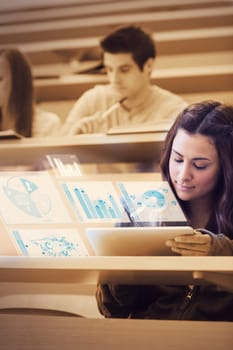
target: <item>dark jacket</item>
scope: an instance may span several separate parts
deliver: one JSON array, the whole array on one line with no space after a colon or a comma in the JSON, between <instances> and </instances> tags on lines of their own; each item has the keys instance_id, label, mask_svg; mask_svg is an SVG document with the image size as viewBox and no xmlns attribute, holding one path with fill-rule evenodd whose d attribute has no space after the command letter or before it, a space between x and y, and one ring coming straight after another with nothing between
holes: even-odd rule
<instances>
[{"instance_id":1,"label":"dark jacket","mask_svg":"<svg viewBox=\"0 0 233 350\"><path fill-rule=\"evenodd\" d=\"M196 286L191 289L187 286L128 286L98 285L96 295L98 306L100 311L105 317L122 318L156 319L169 320L183 320L216 321L233 321L233 294L225 291L218 290L213 286Z\"/></svg>"},{"instance_id":2,"label":"dark jacket","mask_svg":"<svg viewBox=\"0 0 233 350\"><path fill-rule=\"evenodd\" d=\"M105 317L122 318L133 318L156 319L171 320L228 321L233 321L233 293L222 290L213 285L189 287L190 286L172 286L152 285L154 286L142 285L138 286L114 285L98 285L96 294L97 303L100 311ZM233 241L223 234L215 235L210 232L205 230L212 236L213 242L213 255L224 255L233 256Z\"/></svg>"}]
</instances>

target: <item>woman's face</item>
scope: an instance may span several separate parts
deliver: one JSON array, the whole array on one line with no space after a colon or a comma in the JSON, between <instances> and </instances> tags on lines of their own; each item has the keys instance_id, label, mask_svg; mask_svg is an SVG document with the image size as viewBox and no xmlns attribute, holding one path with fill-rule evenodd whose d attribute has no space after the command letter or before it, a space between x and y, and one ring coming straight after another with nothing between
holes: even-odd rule
<instances>
[{"instance_id":1,"label":"woman's face","mask_svg":"<svg viewBox=\"0 0 233 350\"><path fill-rule=\"evenodd\" d=\"M179 129L174 139L169 162L169 170L172 183L178 197L179 198L184 201L191 201L206 198L206 199L211 198L214 190L219 178L220 169L219 158L216 148L211 138L198 134L193 135L188 133L183 129Z\"/></svg>"},{"instance_id":2,"label":"woman's face","mask_svg":"<svg viewBox=\"0 0 233 350\"><path fill-rule=\"evenodd\" d=\"M10 80L9 71L9 67L7 62L4 58L4 56L0 56L0 108L2 108L4 104L7 99L8 94L9 90Z\"/></svg>"}]
</instances>

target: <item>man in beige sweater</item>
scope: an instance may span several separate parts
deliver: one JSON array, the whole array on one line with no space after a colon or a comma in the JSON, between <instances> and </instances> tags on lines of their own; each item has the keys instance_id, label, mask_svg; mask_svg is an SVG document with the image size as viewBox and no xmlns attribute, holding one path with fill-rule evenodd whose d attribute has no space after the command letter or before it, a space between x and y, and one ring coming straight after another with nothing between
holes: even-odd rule
<instances>
[{"instance_id":1,"label":"man in beige sweater","mask_svg":"<svg viewBox=\"0 0 233 350\"><path fill-rule=\"evenodd\" d=\"M181 110L186 106L186 102L180 97L171 92L151 84L151 74L156 56L156 48L155 43L151 36L140 28L136 26L125 26L111 33L101 40L100 44L103 52L103 63L110 84L102 85L98 85L86 91L77 101L72 108L61 129L61 135L71 135L83 133L106 133L110 128L123 127L133 127L142 125L150 125L154 128L157 123L166 122L172 122Z\"/></svg>"}]
</instances>

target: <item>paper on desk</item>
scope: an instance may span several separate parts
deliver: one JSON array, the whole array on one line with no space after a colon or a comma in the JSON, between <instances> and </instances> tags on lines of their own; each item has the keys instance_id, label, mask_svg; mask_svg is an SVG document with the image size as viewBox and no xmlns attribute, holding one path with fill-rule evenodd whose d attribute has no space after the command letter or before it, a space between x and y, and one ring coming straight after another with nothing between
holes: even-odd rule
<instances>
[{"instance_id":1,"label":"paper on desk","mask_svg":"<svg viewBox=\"0 0 233 350\"><path fill-rule=\"evenodd\" d=\"M137 125L129 126L122 126L118 127L110 128L107 133L109 135L125 134L140 133L146 133L163 132L167 132L170 128L172 124L172 122L158 122L160 123L146 124Z\"/></svg>"}]
</instances>

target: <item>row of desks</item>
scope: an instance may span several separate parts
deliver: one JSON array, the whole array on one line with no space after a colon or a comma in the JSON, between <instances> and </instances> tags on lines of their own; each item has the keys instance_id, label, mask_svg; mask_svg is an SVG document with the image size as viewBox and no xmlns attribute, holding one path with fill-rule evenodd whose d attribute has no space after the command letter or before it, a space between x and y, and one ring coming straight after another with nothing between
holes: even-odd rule
<instances>
[{"instance_id":1,"label":"row of desks","mask_svg":"<svg viewBox=\"0 0 233 350\"><path fill-rule=\"evenodd\" d=\"M196 53L192 53L186 54L185 53L166 55L159 55L156 59L154 68L156 74L161 75L160 70L169 69L174 68L172 69L186 68L188 67L192 69L199 67L205 67L223 65L233 65L233 49L229 50ZM54 77L58 77L66 75L71 75L81 73L91 74L91 71L94 69L99 74L103 73L103 68L101 63L101 59L100 55L95 58L91 59L91 58L84 60L80 60L77 58L70 56L70 61L64 62L57 62L34 64L32 65L32 69L34 78L47 77L45 78Z\"/></svg>"},{"instance_id":2,"label":"row of desks","mask_svg":"<svg viewBox=\"0 0 233 350\"><path fill-rule=\"evenodd\" d=\"M191 283L198 284L213 283L226 290L233 291L233 267L232 257L115 257L95 257L67 259L25 258L26 257L0 257L0 330L1 344L5 350L24 349L42 350L66 347L71 350L78 348L92 350L107 349L111 350L120 349L178 349L193 350L197 347L214 350L230 350L233 339L232 324L223 322L197 322L142 320L119 320L91 319L54 315L22 314L23 310L11 313L2 309L14 307L28 307L27 301L30 296L31 308L35 307L69 312L77 306L79 295L92 296L97 282L143 283L177 283L184 284ZM21 42L40 42L42 35L49 43L51 39L60 40L63 34L71 51L77 45L73 40L81 35L91 37L102 34L123 21L145 25L161 32L188 29L189 36L179 39L180 46L172 45L180 50L189 42L192 29L224 26L224 30L232 25L232 8L224 4L215 9L196 9L171 12L167 17L151 13L100 17L99 22L90 17L85 19L58 21L55 26L43 24L20 24L13 26L1 25L0 40L3 44ZM12 166L31 165L46 154L75 153L81 162L146 161L154 161L159 159L161 146L164 139L165 132L123 135L80 135L69 138L27 139L6 142L0 141L0 163L1 167ZM176 70L163 72L153 77L155 82L174 91L193 92L207 89L228 90L232 89L232 66L226 66L198 69L191 75L186 70ZM74 76L60 79L39 80L35 82L39 100L47 99L74 98L85 89L97 82L106 82L106 76L99 76L91 81L89 76ZM201 40L206 49L214 49L214 40L208 40L208 35ZM172 39L167 38L164 42L164 53L166 44L171 48ZM227 39L227 48L233 49ZM197 51L201 48L197 42ZM170 1L163 1L163 6ZM38 50L31 47L31 52ZM57 47L61 54L62 48ZM187 4L192 2L182 1ZM57 40L54 45L59 45ZM205 75L201 80L200 75Z\"/></svg>"},{"instance_id":3,"label":"row of desks","mask_svg":"<svg viewBox=\"0 0 233 350\"><path fill-rule=\"evenodd\" d=\"M29 138L17 140L0 140L0 165L2 168L10 166L31 166L35 165L39 166L44 159L46 154L75 154L81 163L101 163L128 162L158 162L160 157L161 147L166 134L165 132L141 133L118 135L95 134L77 135L66 137Z\"/></svg>"},{"instance_id":4,"label":"row of desks","mask_svg":"<svg viewBox=\"0 0 233 350\"><path fill-rule=\"evenodd\" d=\"M151 79L152 83L179 94L218 91L232 91L233 81L233 64L219 64L219 65L176 68L170 68L157 70L153 70ZM107 83L107 78L105 74L75 74L71 75L66 75L55 78L35 79L35 85L37 102L49 100L56 100L77 99L83 92L97 84L103 84Z\"/></svg>"},{"instance_id":5,"label":"row of desks","mask_svg":"<svg viewBox=\"0 0 233 350\"><path fill-rule=\"evenodd\" d=\"M132 284L171 284L184 285L193 284L202 285L208 283L212 283L227 291L233 292L233 257L187 257L177 256L137 257L109 256L103 257L99 256L59 258L6 256L0 256L0 283L14 283L22 284L22 288L21 292L29 292L30 288L40 284L51 287L40 291L48 294L61 291L68 295L76 292L78 295L78 285L83 285L96 286L97 282L105 283ZM14 288L11 288L10 294L15 294Z\"/></svg>"},{"instance_id":6,"label":"row of desks","mask_svg":"<svg viewBox=\"0 0 233 350\"><path fill-rule=\"evenodd\" d=\"M109 15L97 17L90 17L75 19L71 19L57 20L52 22L40 22L10 25L1 25L0 42L3 44L41 41L42 36L44 41L48 40L99 36L105 35L108 31L118 26L125 24L136 24L154 31L163 31L184 29L204 28L222 26L232 26L233 6L220 6L222 7L172 11L152 12L147 12L124 14Z\"/></svg>"},{"instance_id":7,"label":"row of desks","mask_svg":"<svg viewBox=\"0 0 233 350\"><path fill-rule=\"evenodd\" d=\"M100 318L95 299L95 292L97 283L138 284L153 284L184 285L193 284L198 285L213 284L226 291L233 292L233 257L182 257L178 256L160 257L103 257L99 256L58 258L10 256L0 256L0 310L21 309L50 310L66 312L75 315L81 315L91 318Z\"/></svg>"},{"instance_id":8,"label":"row of desks","mask_svg":"<svg viewBox=\"0 0 233 350\"><path fill-rule=\"evenodd\" d=\"M211 0L205 0L204 2L192 0L185 1L181 0L153 1L155 0L133 1L121 1L123 0L105 2L92 0L84 3L78 1L78 4L74 2L62 3L58 2L53 8L51 2L43 5L39 2L39 7L35 9L32 7L25 9L7 9L7 4L0 17L0 24L8 24L27 23L39 21L53 20L74 18L78 18L86 16L101 16L105 14L120 13L136 13L146 11L157 11L155 12L183 9L203 8L208 7L217 7L225 5L231 5L230 1L224 1L224 4L220 1L218 2ZM35 2L33 4L35 7Z\"/></svg>"},{"instance_id":9,"label":"row of desks","mask_svg":"<svg viewBox=\"0 0 233 350\"><path fill-rule=\"evenodd\" d=\"M223 350L231 350L233 335L233 323L217 322L177 321L104 319L98 312L94 295L97 282L107 283L148 284L154 283L183 284L193 283L197 284L214 283L224 290L233 291L233 257L99 257L77 258L48 258L0 257L0 330L1 344L5 350L31 349L35 350L56 349L61 345L73 349L79 348L84 349L143 349L177 349L194 350L198 345L200 349ZM82 313L83 305L88 303L91 297L93 313ZM73 317L81 314L85 317Z\"/></svg>"},{"instance_id":10,"label":"row of desks","mask_svg":"<svg viewBox=\"0 0 233 350\"><path fill-rule=\"evenodd\" d=\"M4 350L56 350L62 347L71 350L81 349L86 350L130 350L128 349L140 350L144 349L151 350L168 350L172 349L189 350L203 349L208 350L231 350L233 339L233 323L221 322L176 321L144 320L100 319L101 320L62 316L47 315L0 314L0 330L1 344Z\"/></svg>"},{"instance_id":11,"label":"row of desks","mask_svg":"<svg viewBox=\"0 0 233 350\"><path fill-rule=\"evenodd\" d=\"M156 46L158 51L158 57L166 55L170 55L190 53L228 51L233 49L233 26L224 26L222 27L200 28L185 30L177 30L158 32L154 32L152 35L156 42ZM74 57L78 58L86 52L90 52L90 54L99 55L99 43L100 37L93 36L95 37L82 38L64 39L23 43L16 43L18 48L24 52L29 58L33 65L68 62Z\"/></svg>"},{"instance_id":12,"label":"row of desks","mask_svg":"<svg viewBox=\"0 0 233 350\"><path fill-rule=\"evenodd\" d=\"M232 58L233 38L232 34L233 14L232 3L228 1L220 2L207 1L203 3L199 1L190 1L186 2L178 0L174 3L169 0L165 2L153 4L149 1L144 2L136 1L135 8L149 8L156 11L136 13L132 12L119 15L116 9L124 6L130 10L135 2L130 1L117 3L113 1L107 3L77 4L68 4L65 8L60 4L57 13L64 11L64 16L74 11L74 17L78 7L83 14L88 7L91 13L90 17L56 19L52 23L43 21L54 13L54 8L47 9L41 8L36 15L36 10L9 13L9 16L18 15L19 19L25 15L29 17L32 13L38 18L33 23L29 22L13 24L11 22L7 25L2 22L0 34L1 45L16 45L31 58L34 77L37 102L77 99L82 93L96 84L108 82L105 74L78 74L83 68L83 64L72 66L73 59L79 60L85 52L99 56L99 37L116 26L124 23L127 16L127 23L138 24L155 31L154 36L157 43L158 57L152 77L152 83L179 94L203 92L232 91L233 83L232 79L233 63ZM112 9L112 15L106 15L107 7ZM46 13L43 20L39 20L42 13ZM102 8L106 10L101 13Z\"/></svg>"}]
</instances>

